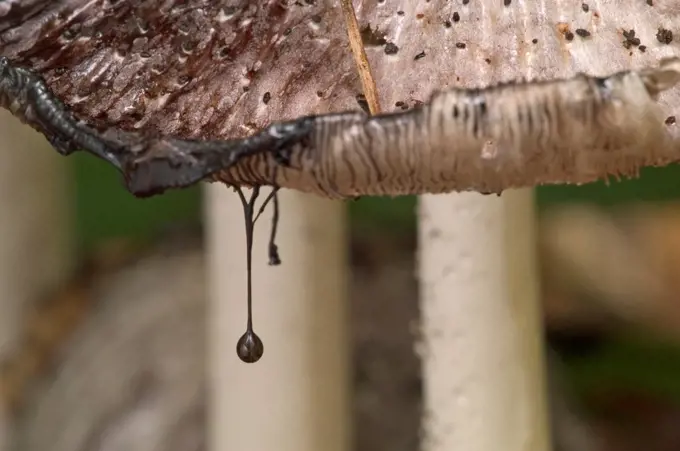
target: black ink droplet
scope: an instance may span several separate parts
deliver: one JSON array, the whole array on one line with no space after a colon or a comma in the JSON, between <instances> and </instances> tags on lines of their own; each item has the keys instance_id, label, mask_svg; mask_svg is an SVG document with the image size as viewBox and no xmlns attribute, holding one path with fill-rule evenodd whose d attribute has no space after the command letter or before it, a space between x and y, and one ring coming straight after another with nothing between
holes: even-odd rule
<instances>
[{"instance_id":1,"label":"black ink droplet","mask_svg":"<svg viewBox=\"0 0 680 451\"><path fill-rule=\"evenodd\" d=\"M236 351L239 358L246 363L254 363L261 359L264 352L264 348L262 340L251 330L247 330L237 342Z\"/></svg>"}]
</instances>

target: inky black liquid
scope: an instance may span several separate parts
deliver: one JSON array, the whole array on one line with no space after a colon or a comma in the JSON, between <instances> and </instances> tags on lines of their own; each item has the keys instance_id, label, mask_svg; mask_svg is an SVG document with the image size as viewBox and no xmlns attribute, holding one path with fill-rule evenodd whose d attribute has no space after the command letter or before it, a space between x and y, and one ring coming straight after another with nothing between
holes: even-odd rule
<instances>
[{"instance_id":1,"label":"inky black liquid","mask_svg":"<svg viewBox=\"0 0 680 451\"><path fill-rule=\"evenodd\" d=\"M254 225L271 199L274 201L274 212L272 222L272 229L268 249L270 265L277 265L281 263L275 241L279 216L278 199L278 188L274 188L268 197L264 201L256 216L254 212L255 202L259 194L260 187L255 186L253 190L250 199L246 199L240 187L235 187L243 206L245 220L246 242L247 288L247 324L246 331L237 342L236 351L239 358L246 363L253 363L258 361L264 353L264 346L262 341L253 329L252 296L252 253Z\"/></svg>"},{"instance_id":2,"label":"inky black liquid","mask_svg":"<svg viewBox=\"0 0 680 451\"><path fill-rule=\"evenodd\" d=\"M238 341L236 348L238 357L245 363L253 363L258 361L262 356L264 352L264 348L262 340L253 332L252 328L248 328Z\"/></svg>"}]
</instances>

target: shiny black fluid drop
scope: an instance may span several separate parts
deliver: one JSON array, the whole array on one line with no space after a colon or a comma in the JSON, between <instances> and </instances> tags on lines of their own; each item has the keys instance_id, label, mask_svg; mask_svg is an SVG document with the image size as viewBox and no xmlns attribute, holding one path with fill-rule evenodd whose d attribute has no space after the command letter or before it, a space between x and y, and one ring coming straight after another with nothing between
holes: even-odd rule
<instances>
[{"instance_id":1,"label":"shiny black fluid drop","mask_svg":"<svg viewBox=\"0 0 680 451\"><path fill-rule=\"evenodd\" d=\"M260 360L264 352L264 345L262 341L253 329L252 294L252 254L254 225L270 200L274 199L274 214L272 222L272 230L268 249L270 265L277 265L281 263L278 253L278 249L274 241L275 240L279 214L278 209L278 188L274 188L271 193L265 200L255 216L254 211L255 202L259 194L260 187L255 186L248 201L239 187L234 188L239 196L243 206L245 220L246 244L247 286L247 323L245 332L238 341L236 347L236 352L239 359L246 363L254 363Z\"/></svg>"}]
</instances>

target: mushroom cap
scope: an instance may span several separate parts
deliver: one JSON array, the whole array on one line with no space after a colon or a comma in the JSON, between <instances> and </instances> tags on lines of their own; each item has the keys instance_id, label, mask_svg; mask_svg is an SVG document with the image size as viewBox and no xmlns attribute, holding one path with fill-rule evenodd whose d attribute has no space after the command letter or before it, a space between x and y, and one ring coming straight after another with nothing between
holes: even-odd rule
<instances>
[{"instance_id":1,"label":"mushroom cap","mask_svg":"<svg viewBox=\"0 0 680 451\"><path fill-rule=\"evenodd\" d=\"M359 109L361 88L348 43L339 0L286 2L141 0L136 2L105 0L8 0L0 8L0 55L40 72L53 92L80 118L99 128L118 127L126 131L147 130L188 138L230 138L247 136L273 122L313 114ZM427 102L433 92L453 87L477 87L519 79L540 80L569 77L579 72L603 76L626 69L656 66L661 58L680 56L680 44L672 31L680 29L680 5L674 0L627 2L600 0L596 5L565 0L545 2L415 0L410 2L356 1L355 7L384 111L398 111ZM660 101L668 117L680 115L680 88L661 93Z\"/></svg>"}]
</instances>

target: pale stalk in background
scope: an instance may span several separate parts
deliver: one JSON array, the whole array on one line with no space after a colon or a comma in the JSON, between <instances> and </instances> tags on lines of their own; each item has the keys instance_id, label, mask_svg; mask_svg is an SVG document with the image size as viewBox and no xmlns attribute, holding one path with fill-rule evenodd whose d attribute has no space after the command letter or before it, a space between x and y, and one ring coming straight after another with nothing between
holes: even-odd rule
<instances>
[{"instance_id":1,"label":"pale stalk in background","mask_svg":"<svg viewBox=\"0 0 680 451\"><path fill-rule=\"evenodd\" d=\"M244 228L239 197L222 186L212 186L207 191L207 207L210 296L208 329L210 378L209 419L209 449L213 451L249 450L254 451L349 451L351 442L347 293L348 274L346 224L344 204L288 191L279 193L282 212L277 242L282 262L282 266L269 266L266 252L270 231L269 214L262 215L256 226L253 245L254 329L264 342L264 355L256 364L245 364L238 359L234 346L246 328L246 280Z\"/></svg>"},{"instance_id":2,"label":"pale stalk in background","mask_svg":"<svg viewBox=\"0 0 680 451\"><path fill-rule=\"evenodd\" d=\"M422 196L420 200L420 230L419 253L421 282L422 340L420 347L423 364L424 398L424 451L463 449L467 451L549 451L550 445L544 368L543 333L539 309L533 197L531 190L515 190L498 197L469 193L444 196Z\"/></svg>"},{"instance_id":3,"label":"pale stalk in background","mask_svg":"<svg viewBox=\"0 0 680 451\"><path fill-rule=\"evenodd\" d=\"M42 136L29 128L22 125L5 110L0 112L0 234L0 330L0 362L6 363L19 351L23 321L30 312L32 304L53 293L70 277L74 262L70 239L70 218L72 213L68 199L67 161L55 154ZM0 449L5 449L11 432L6 429L10 410L14 408L18 385L33 375L34 368L29 365L5 366L0 378L0 390L2 414L0 421Z\"/></svg>"}]
</instances>

